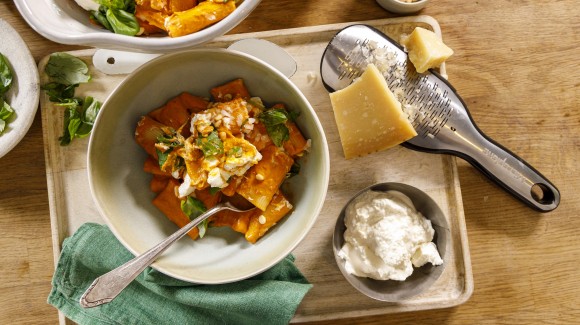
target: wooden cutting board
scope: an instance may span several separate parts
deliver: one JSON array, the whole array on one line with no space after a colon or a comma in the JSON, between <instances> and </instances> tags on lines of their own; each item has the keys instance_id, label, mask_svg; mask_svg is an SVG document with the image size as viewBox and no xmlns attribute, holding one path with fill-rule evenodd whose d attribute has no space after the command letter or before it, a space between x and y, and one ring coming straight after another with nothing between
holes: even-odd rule
<instances>
[{"instance_id":1,"label":"wooden cutting board","mask_svg":"<svg viewBox=\"0 0 580 325\"><path fill-rule=\"evenodd\" d=\"M301 90L313 106L323 126L329 145L331 164L330 181L326 201L316 223L306 238L294 251L297 266L314 286L308 293L296 312L293 322L322 320L450 307L466 302L473 290L473 282L460 188L455 160L452 156L421 153L398 147L357 159L345 160L328 95L321 82L319 72L320 61L324 48L337 31L353 23L222 36L204 47L225 47L238 40L249 38L265 39L282 47L297 61L298 69L291 79ZM401 182L416 186L430 195L440 206L448 219L450 234L446 264L442 275L434 285L425 293L398 304L375 301L363 295L347 283L336 265L332 248L332 234L337 216L350 197L363 188L378 182ZM88 139L76 139L68 147L60 147L58 138L62 133L63 115L62 110L50 103L46 95L41 94L41 106L47 177L55 262L58 258L63 239L71 235L85 222L104 223L97 211L90 195L86 166ZM106 75L95 69L92 63L93 50L68 52L82 59L91 67L92 82L80 86L77 91L78 96L91 95L102 102L126 75ZM439 26L433 18L426 16L415 16L362 22L376 27L395 39L419 26L441 33ZM48 56L39 63L42 84L47 81L43 72ZM67 321L61 313L61 325ZM441 73L445 76L445 67L441 66Z\"/></svg>"}]
</instances>

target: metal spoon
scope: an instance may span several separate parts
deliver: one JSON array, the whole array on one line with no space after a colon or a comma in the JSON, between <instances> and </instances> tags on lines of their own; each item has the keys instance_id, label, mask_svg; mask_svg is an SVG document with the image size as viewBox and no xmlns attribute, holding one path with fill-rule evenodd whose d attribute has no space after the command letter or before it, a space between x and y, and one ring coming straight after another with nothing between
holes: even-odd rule
<instances>
[{"instance_id":1,"label":"metal spoon","mask_svg":"<svg viewBox=\"0 0 580 325\"><path fill-rule=\"evenodd\" d=\"M155 261L157 257L167 249L171 245L187 233L206 219L218 212L224 210L231 210L235 212L246 212L250 210L241 210L235 207L228 202L218 204L196 218L160 243L145 252L113 270L97 278L82 295L79 302L81 306L87 308L94 307L111 302L117 296L147 267Z\"/></svg>"}]
</instances>

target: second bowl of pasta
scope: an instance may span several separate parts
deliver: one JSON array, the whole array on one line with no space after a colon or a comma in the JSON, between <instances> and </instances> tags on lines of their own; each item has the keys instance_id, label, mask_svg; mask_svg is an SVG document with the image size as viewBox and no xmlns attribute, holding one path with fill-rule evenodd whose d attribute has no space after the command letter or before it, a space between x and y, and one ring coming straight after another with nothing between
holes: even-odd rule
<instances>
[{"instance_id":1,"label":"second bowl of pasta","mask_svg":"<svg viewBox=\"0 0 580 325\"><path fill-rule=\"evenodd\" d=\"M312 227L323 204L329 180L329 153L323 130L313 109L299 89L282 74L270 66L246 54L223 49L201 49L162 56L144 65L124 80L105 101L93 129L89 145L88 162L90 188L99 211L117 238L134 254L139 254L156 244L201 212L219 202L227 201L242 208L255 207L248 213L221 213L210 219L164 253L152 266L165 274L190 282L212 284L232 282L247 278L268 269L289 254L300 242Z\"/></svg>"}]
</instances>

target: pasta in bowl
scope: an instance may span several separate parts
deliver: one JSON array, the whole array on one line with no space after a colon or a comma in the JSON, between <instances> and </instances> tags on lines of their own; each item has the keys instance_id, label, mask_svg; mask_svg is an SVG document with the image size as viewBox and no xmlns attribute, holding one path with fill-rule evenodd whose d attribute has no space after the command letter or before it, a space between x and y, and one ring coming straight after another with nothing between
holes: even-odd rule
<instances>
[{"instance_id":1,"label":"pasta in bowl","mask_svg":"<svg viewBox=\"0 0 580 325\"><path fill-rule=\"evenodd\" d=\"M184 238L173 246L151 266L175 278L196 283L216 284L242 280L266 270L288 255L306 235L314 223L323 205L329 179L329 153L324 133L313 109L300 91L281 73L259 60L239 52L217 49L200 49L161 56L138 69L121 83L103 104L91 135L88 154L89 185L97 208L117 238L135 255L143 252L176 230L176 214L183 221L199 201L206 207L220 200L228 200L236 204L251 204L258 207L247 215L237 216L221 214L207 222L203 238L199 238L198 228L190 235L197 240ZM267 121L282 117L286 119L275 128ZM281 136L268 131L282 126L286 129ZM238 95L241 88L248 95Z\"/></svg>"},{"instance_id":2,"label":"pasta in bowl","mask_svg":"<svg viewBox=\"0 0 580 325\"><path fill-rule=\"evenodd\" d=\"M213 101L184 92L170 100L164 105L141 117L137 125L135 135L137 142L149 155L144 164L144 170L152 174L150 189L157 194L152 203L178 226L183 227L192 219L225 200L242 209L258 208L242 213L237 213L230 210L221 211L188 233L193 240L204 236L208 227L227 226L243 234L248 242L254 243L272 227L292 210L293 206L280 188L285 179L295 176L300 170L299 158L309 149L309 142L304 137L294 121L294 116L282 103L267 108L259 97L251 97L242 79L236 79L225 84L212 88L210 92Z\"/></svg>"}]
</instances>

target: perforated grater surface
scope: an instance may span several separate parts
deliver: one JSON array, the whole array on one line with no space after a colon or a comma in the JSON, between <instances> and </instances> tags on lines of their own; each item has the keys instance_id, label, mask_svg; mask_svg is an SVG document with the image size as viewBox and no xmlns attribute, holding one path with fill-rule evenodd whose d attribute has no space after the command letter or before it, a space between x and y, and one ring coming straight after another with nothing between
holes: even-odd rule
<instances>
[{"instance_id":1,"label":"perforated grater surface","mask_svg":"<svg viewBox=\"0 0 580 325\"><path fill-rule=\"evenodd\" d=\"M402 144L410 149L433 153L443 153L450 154L463 158L492 180L529 206L541 212L547 212L556 208L560 200L559 191L553 184L523 160L482 133L472 119L465 104L450 84L436 72L431 70L421 74L416 72L413 66L407 59L407 55L401 46L378 30L366 25L352 25L338 32L329 43L323 54L321 64L321 75L324 86L331 92L345 88L355 79L361 75L370 63L375 64L384 75L388 85L402 105L418 135Z\"/></svg>"}]
</instances>

